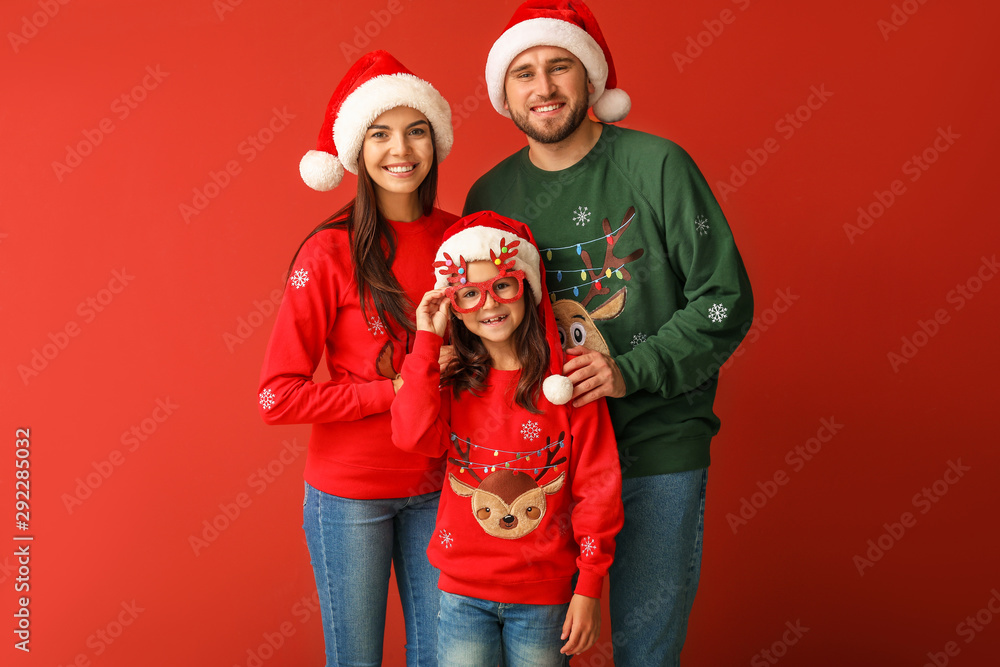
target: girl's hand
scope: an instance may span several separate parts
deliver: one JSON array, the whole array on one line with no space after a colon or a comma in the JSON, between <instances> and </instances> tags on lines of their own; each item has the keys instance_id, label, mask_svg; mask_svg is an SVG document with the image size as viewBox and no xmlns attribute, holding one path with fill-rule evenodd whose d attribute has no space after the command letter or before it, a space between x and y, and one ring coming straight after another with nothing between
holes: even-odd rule
<instances>
[{"instance_id":1,"label":"girl's hand","mask_svg":"<svg viewBox=\"0 0 1000 667\"><path fill-rule=\"evenodd\" d=\"M562 632L561 639L569 639L560 651L564 655L575 655L584 652L593 646L600 634L600 600L577 594L574 594L569 605Z\"/></svg>"},{"instance_id":2,"label":"girl's hand","mask_svg":"<svg viewBox=\"0 0 1000 667\"><path fill-rule=\"evenodd\" d=\"M450 301L443 290L432 290L425 293L415 310L417 330L432 332L443 338L447 328L450 305Z\"/></svg>"}]
</instances>

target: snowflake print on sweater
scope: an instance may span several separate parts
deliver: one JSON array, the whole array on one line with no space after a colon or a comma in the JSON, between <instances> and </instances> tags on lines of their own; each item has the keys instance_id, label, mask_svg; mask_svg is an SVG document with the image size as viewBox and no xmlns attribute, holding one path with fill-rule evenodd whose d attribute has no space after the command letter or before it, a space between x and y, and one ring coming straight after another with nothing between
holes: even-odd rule
<instances>
[{"instance_id":1,"label":"snowflake print on sweater","mask_svg":"<svg viewBox=\"0 0 1000 667\"><path fill-rule=\"evenodd\" d=\"M710 320L713 322L718 323L722 322L727 316L727 309L720 304L714 304L709 309L708 315Z\"/></svg>"},{"instance_id":2,"label":"snowflake print on sweater","mask_svg":"<svg viewBox=\"0 0 1000 667\"><path fill-rule=\"evenodd\" d=\"M584 206L578 206L573 216L573 219L577 226L585 226L588 221L589 221L591 214L588 207Z\"/></svg>"},{"instance_id":3,"label":"snowflake print on sweater","mask_svg":"<svg viewBox=\"0 0 1000 667\"><path fill-rule=\"evenodd\" d=\"M540 434L539 423L529 420L523 424L521 430L521 434L524 439L530 441L537 439Z\"/></svg>"},{"instance_id":4,"label":"snowflake print on sweater","mask_svg":"<svg viewBox=\"0 0 1000 667\"><path fill-rule=\"evenodd\" d=\"M381 320L378 317L374 316L370 318L368 328L369 332L374 336L378 336L386 334L385 328Z\"/></svg>"},{"instance_id":5,"label":"snowflake print on sweater","mask_svg":"<svg viewBox=\"0 0 1000 667\"><path fill-rule=\"evenodd\" d=\"M453 537L447 530L441 529L439 533L440 542L446 549L451 547L453 543Z\"/></svg>"},{"instance_id":6,"label":"snowflake print on sweater","mask_svg":"<svg viewBox=\"0 0 1000 667\"><path fill-rule=\"evenodd\" d=\"M272 390L266 387L259 395L259 401L264 410L270 410L273 406L275 402L275 396Z\"/></svg>"},{"instance_id":7,"label":"snowflake print on sweater","mask_svg":"<svg viewBox=\"0 0 1000 667\"><path fill-rule=\"evenodd\" d=\"M597 544L590 536L586 536L582 541L580 545L582 555L586 557L593 555L597 550Z\"/></svg>"},{"instance_id":8,"label":"snowflake print on sweater","mask_svg":"<svg viewBox=\"0 0 1000 667\"><path fill-rule=\"evenodd\" d=\"M303 287L309 280L308 271L304 269L298 269L291 275L290 280L291 284L297 289Z\"/></svg>"},{"instance_id":9,"label":"snowflake print on sweater","mask_svg":"<svg viewBox=\"0 0 1000 667\"><path fill-rule=\"evenodd\" d=\"M704 216L700 215L695 219L695 224L699 235L703 236L707 235L710 228L708 224L708 220Z\"/></svg>"}]
</instances>

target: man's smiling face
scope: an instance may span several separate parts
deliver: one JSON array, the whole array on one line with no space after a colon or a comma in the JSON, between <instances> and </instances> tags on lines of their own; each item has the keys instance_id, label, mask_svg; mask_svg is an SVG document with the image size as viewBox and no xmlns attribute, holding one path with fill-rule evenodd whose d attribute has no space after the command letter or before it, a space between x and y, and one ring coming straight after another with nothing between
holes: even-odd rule
<instances>
[{"instance_id":1,"label":"man's smiling face","mask_svg":"<svg viewBox=\"0 0 1000 667\"><path fill-rule=\"evenodd\" d=\"M573 54L563 48L548 46L537 46L524 51L517 56L508 68L505 81L505 106L516 126L530 138L541 143L549 144L561 142L572 134L586 118L589 94L594 90L583 65Z\"/></svg>"}]
</instances>

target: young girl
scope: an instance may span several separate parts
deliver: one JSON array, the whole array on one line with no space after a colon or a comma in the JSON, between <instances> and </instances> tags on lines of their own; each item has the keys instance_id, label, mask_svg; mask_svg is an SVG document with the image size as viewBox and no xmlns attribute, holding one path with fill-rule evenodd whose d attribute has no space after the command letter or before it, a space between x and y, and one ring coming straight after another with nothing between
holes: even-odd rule
<instances>
[{"instance_id":1,"label":"young girl","mask_svg":"<svg viewBox=\"0 0 1000 667\"><path fill-rule=\"evenodd\" d=\"M449 229L437 254L437 289L426 293L418 306L415 347L402 366L403 383L391 407L393 442L403 450L433 457L447 453L448 463L435 532L427 551L432 564L441 570L442 598L438 629L438 660L441 667L545 667L565 664L569 655L586 651L599 636L601 586L613 558L614 538L622 524L618 454L604 399L576 409L568 404L573 386L560 373L563 357L537 248L527 226L488 211L464 217ZM449 321L455 356L443 372L439 372L439 352Z\"/></svg>"},{"instance_id":2,"label":"young girl","mask_svg":"<svg viewBox=\"0 0 1000 667\"><path fill-rule=\"evenodd\" d=\"M413 305L432 284L427 270L445 228L457 218L434 208L438 164L449 152L453 139L449 105L430 84L412 75L388 53L379 51L364 56L348 71L329 103L316 151L309 151L299 166L303 178L313 189L328 191L338 184L345 169L358 175L356 198L316 228L301 245L291 265L289 278L265 357L259 391L260 414L268 424L313 423L305 467L304 527L321 604L328 666L381 663L390 565L394 566L406 627L408 666L436 665L437 574L424 554L434 526L443 462L438 454L405 453L392 446L389 411L403 356L413 337ZM312 377L325 351L330 381L316 382Z\"/></svg>"}]
</instances>

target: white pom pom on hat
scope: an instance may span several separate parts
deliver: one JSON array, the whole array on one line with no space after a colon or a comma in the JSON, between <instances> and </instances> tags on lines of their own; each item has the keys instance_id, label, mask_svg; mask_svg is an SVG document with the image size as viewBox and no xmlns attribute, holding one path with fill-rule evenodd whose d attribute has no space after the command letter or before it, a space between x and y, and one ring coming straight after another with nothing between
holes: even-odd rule
<instances>
[{"instance_id":1,"label":"white pom pom on hat","mask_svg":"<svg viewBox=\"0 0 1000 667\"><path fill-rule=\"evenodd\" d=\"M323 192L330 191L339 185L344 175L344 167L336 156L326 152L315 150L310 150L302 158L299 166L300 174L304 182L312 189Z\"/></svg>"},{"instance_id":2,"label":"white pom pom on hat","mask_svg":"<svg viewBox=\"0 0 1000 667\"><path fill-rule=\"evenodd\" d=\"M365 54L347 72L329 101L315 149L307 152L300 162L299 169L303 181L317 191L328 191L340 184L345 170L354 174L358 174L358 159L366 131L378 116L391 109L401 106L415 108L426 116L433 129L438 163L443 161L450 151L453 143L450 105L431 84L415 76L388 52L379 50Z\"/></svg>"},{"instance_id":3,"label":"white pom pom on hat","mask_svg":"<svg viewBox=\"0 0 1000 667\"><path fill-rule=\"evenodd\" d=\"M563 405L569 402L572 397L573 391L573 385L567 376L560 375L550 375L544 379L542 389L545 396L553 405Z\"/></svg>"},{"instance_id":4,"label":"white pom pom on hat","mask_svg":"<svg viewBox=\"0 0 1000 667\"><path fill-rule=\"evenodd\" d=\"M496 111L507 118L511 115L504 107L505 98L504 85L508 68L523 51L538 46L552 46L566 49L582 62L595 89L588 101L598 119L607 122L615 122L625 119L632 105L626 92L617 87L617 77L612 55L595 17L588 7L580 0L527 0L515 12L500 38L496 40L489 54L486 69L486 78L490 99Z\"/></svg>"}]
</instances>

